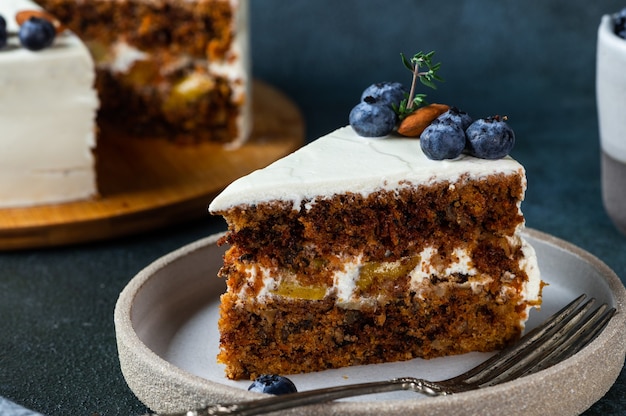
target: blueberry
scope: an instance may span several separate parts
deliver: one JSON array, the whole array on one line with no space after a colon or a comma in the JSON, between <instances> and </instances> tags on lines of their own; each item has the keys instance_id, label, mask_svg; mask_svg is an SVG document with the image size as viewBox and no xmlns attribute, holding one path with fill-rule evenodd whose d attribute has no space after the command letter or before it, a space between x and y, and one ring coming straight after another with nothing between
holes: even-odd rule
<instances>
[{"instance_id":1,"label":"blueberry","mask_svg":"<svg viewBox=\"0 0 626 416\"><path fill-rule=\"evenodd\" d=\"M455 107L451 107L449 110L442 114L437 118L444 123L450 123L455 124L460 126L463 131L464 131L472 124L473 120L471 116Z\"/></svg>"},{"instance_id":2,"label":"blueberry","mask_svg":"<svg viewBox=\"0 0 626 416\"><path fill-rule=\"evenodd\" d=\"M401 101L405 98L408 93L403 85L398 82L379 82L371 85L364 90L361 96L361 101L364 102L369 96L378 104L385 105L391 108L394 106L398 107Z\"/></svg>"},{"instance_id":3,"label":"blueberry","mask_svg":"<svg viewBox=\"0 0 626 416\"><path fill-rule=\"evenodd\" d=\"M6 28L6 21L3 16L0 15L0 49L5 47L7 43L7 38L8 36Z\"/></svg>"},{"instance_id":4,"label":"blueberry","mask_svg":"<svg viewBox=\"0 0 626 416\"><path fill-rule=\"evenodd\" d=\"M459 125L445 122L435 119L422 133L420 137L420 145L422 150L427 157L434 160L453 159L459 156L465 148L466 138L464 132Z\"/></svg>"},{"instance_id":5,"label":"blueberry","mask_svg":"<svg viewBox=\"0 0 626 416\"><path fill-rule=\"evenodd\" d=\"M622 38L626 38L626 8L623 9L613 15L614 33Z\"/></svg>"},{"instance_id":6,"label":"blueberry","mask_svg":"<svg viewBox=\"0 0 626 416\"><path fill-rule=\"evenodd\" d=\"M265 374L267 375L262 375L256 378L253 383L249 386L248 390L256 392L278 395L298 392L297 388L291 380L285 377L278 375L273 375Z\"/></svg>"},{"instance_id":7,"label":"blueberry","mask_svg":"<svg viewBox=\"0 0 626 416\"><path fill-rule=\"evenodd\" d=\"M48 20L36 17L31 17L21 25L18 35L23 46L29 50L36 51L49 47L53 42L56 35L56 31L53 24Z\"/></svg>"},{"instance_id":8,"label":"blueberry","mask_svg":"<svg viewBox=\"0 0 626 416\"><path fill-rule=\"evenodd\" d=\"M391 133L395 127L397 120L397 116L395 112L387 106L374 103L370 97L366 97L365 101L358 104L351 110L349 117L349 122L357 134L364 137L382 137Z\"/></svg>"},{"instance_id":9,"label":"blueberry","mask_svg":"<svg viewBox=\"0 0 626 416\"><path fill-rule=\"evenodd\" d=\"M502 118L498 116L494 116L483 119L476 120L466 131L467 140L466 147L466 151L470 154L477 157L485 159L499 159L505 157L512 149L515 143L515 136L514 132L506 122L506 118Z\"/></svg>"}]
</instances>

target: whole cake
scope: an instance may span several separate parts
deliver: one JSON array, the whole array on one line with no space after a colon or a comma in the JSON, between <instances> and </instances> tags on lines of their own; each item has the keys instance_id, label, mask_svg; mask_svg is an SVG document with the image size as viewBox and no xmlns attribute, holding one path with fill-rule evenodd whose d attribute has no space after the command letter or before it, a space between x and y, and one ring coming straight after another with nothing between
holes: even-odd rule
<instances>
[{"instance_id":1,"label":"whole cake","mask_svg":"<svg viewBox=\"0 0 626 416\"><path fill-rule=\"evenodd\" d=\"M0 104L3 133L0 138L0 207L23 206L63 202L93 197L97 194L95 162L98 158L97 142L119 132L128 136L156 138L185 143L216 142L235 148L245 141L250 131L250 72L248 44L247 0L0 0L0 15L6 23L6 29L0 28ZM21 31L33 18L53 21L57 34L42 47L30 48ZM16 16L27 13L21 20ZM2 44L3 34L7 42Z\"/></svg>"},{"instance_id":2,"label":"whole cake","mask_svg":"<svg viewBox=\"0 0 626 416\"><path fill-rule=\"evenodd\" d=\"M320 138L290 155L231 184L210 203L210 213L223 215L230 229L221 242L230 244L219 276L227 279L227 291L221 298L219 329L221 334L218 361L226 365L227 378L253 378L264 373L289 374L348 366L498 349L519 338L531 307L540 305L541 282L534 249L520 236L525 222L520 208L527 185L523 166L509 156L493 160L463 154L451 160L434 160L426 156L418 138L405 138L393 133L384 138L361 137L349 125Z\"/></svg>"}]
</instances>

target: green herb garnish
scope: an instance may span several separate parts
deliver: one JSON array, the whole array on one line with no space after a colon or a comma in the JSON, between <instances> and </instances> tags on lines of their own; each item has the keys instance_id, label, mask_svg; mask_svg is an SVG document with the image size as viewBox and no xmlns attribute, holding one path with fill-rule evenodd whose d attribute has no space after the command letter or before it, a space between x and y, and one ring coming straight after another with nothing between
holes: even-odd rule
<instances>
[{"instance_id":1,"label":"green herb garnish","mask_svg":"<svg viewBox=\"0 0 626 416\"><path fill-rule=\"evenodd\" d=\"M405 67L412 72L413 76L411 87L408 97L402 101L398 107L394 106L394 110L398 115L401 121L403 119L425 103L426 94L415 94L415 88L418 79L424 85L433 89L437 89L435 81L443 82L443 79L436 73L440 70L441 63L433 63L432 61L435 51L427 53L419 52L413 56L410 60L402 53L400 54Z\"/></svg>"}]
</instances>

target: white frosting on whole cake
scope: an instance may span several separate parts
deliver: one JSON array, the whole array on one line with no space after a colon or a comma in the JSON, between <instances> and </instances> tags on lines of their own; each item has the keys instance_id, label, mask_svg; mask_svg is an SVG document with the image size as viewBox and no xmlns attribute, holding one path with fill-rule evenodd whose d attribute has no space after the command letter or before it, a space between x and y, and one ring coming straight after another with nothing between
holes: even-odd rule
<instances>
[{"instance_id":1,"label":"white frosting on whole cake","mask_svg":"<svg viewBox=\"0 0 626 416\"><path fill-rule=\"evenodd\" d=\"M92 150L95 146L95 118L98 105L97 94L93 86L95 74L92 60L87 49L77 37L67 31L59 35L51 47L38 52L29 51L21 46L16 35L9 36L8 46L0 50L0 192L0 207L25 206L63 202L91 197L96 194L96 180ZM19 11L41 9L30 0L0 0L0 13L6 20L9 33L17 33L18 27L13 16Z\"/></svg>"},{"instance_id":2,"label":"white frosting on whole cake","mask_svg":"<svg viewBox=\"0 0 626 416\"><path fill-rule=\"evenodd\" d=\"M497 160L486 160L464 155L454 160L436 161L427 158L421 150L419 140L393 136L381 138L366 138L357 135L349 125L318 139L308 145L262 169L256 171L233 182L211 202L209 209L212 213L222 212L241 204L255 204L277 200L293 202L294 209L300 210L301 201L327 197L346 192L359 193L365 195L382 190L392 190L421 183L428 184L444 181L456 182L463 174L472 179L482 178L492 174L524 172L523 166L510 157Z\"/></svg>"}]
</instances>

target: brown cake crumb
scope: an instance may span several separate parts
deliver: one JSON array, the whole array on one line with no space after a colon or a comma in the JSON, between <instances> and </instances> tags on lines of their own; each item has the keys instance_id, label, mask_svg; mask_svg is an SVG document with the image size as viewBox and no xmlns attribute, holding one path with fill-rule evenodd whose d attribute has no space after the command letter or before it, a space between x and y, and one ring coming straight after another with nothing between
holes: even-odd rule
<instances>
[{"instance_id":1,"label":"brown cake crumb","mask_svg":"<svg viewBox=\"0 0 626 416\"><path fill-rule=\"evenodd\" d=\"M113 125L138 137L161 137L184 143L193 143L207 141L226 143L231 142L241 134L237 121L242 114L242 106L246 104L236 97L234 90L236 84L225 76L208 73L208 63L226 61L236 58L229 55L234 35L234 11L229 0L197 0L193 1L167 0L138 1L134 0L92 0L88 1L48 0L35 0L46 10L57 18L85 42L96 62L96 84L101 105L98 116L99 125ZM135 61L126 72L113 71L108 65L113 45L120 42L144 53L146 58Z\"/></svg>"}]
</instances>

